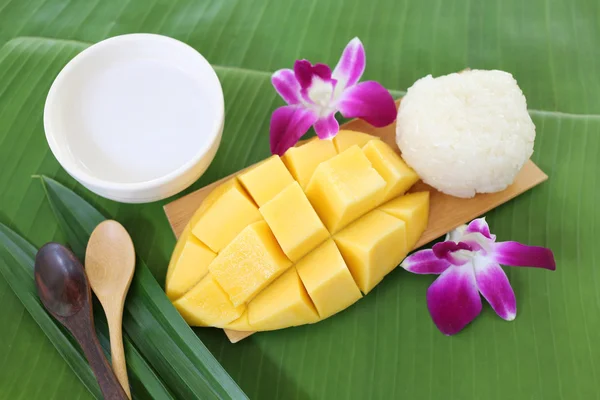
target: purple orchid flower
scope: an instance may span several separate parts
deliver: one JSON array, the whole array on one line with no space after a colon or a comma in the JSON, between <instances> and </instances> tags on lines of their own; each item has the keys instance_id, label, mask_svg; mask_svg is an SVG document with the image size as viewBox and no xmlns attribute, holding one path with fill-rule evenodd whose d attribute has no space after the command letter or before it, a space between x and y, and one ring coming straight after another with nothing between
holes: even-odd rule
<instances>
[{"instance_id":1,"label":"purple orchid flower","mask_svg":"<svg viewBox=\"0 0 600 400\"><path fill-rule=\"evenodd\" d=\"M272 115L270 127L270 145L272 154L283 155L287 149L291 147L313 126L319 139L332 139L339 130L339 125L334 116L339 110L345 118L362 118L375 127L382 127L391 124L396 118L397 110L392 96L383 86L374 81L358 82L365 69L366 61L364 48L359 38L353 38L344 50L341 58L333 71L327 65L318 63L313 65L307 60L296 60L293 70L285 69L276 71L272 76L272 82L276 90L288 105L276 109Z\"/></svg>"},{"instance_id":2,"label":"purple orchid flower","mask_svg":"<svg viewBox=\"0 0 600 400\"><path fill-rule=\"evenodd\" d=\"M405 259L401 266L412 273L421 274L441 274L427 290L427 305L433 320L440 331L446 335L452 335L458 333L478 315L482 308L480 293L488 302L497 314L505 320L510 321L516 317L516 299L507 277L500 264L511 266L527 266L552 270L556 268L553 253L547 248L525 245L512 241L495 243L496 237L491 233L485 218L480 218L458 228L448 234L445 241L435 244L432 249L418 251Z\"/></svg>"}]
</instances>

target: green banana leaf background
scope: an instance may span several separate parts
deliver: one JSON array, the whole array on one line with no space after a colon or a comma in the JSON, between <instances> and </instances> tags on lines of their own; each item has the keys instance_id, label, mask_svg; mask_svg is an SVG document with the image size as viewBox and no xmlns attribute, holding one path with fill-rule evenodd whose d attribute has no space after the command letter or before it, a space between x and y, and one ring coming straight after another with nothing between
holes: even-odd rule
<instances>
[{"instance_id":1,"label":"green banana leaf background","mask_svg":"<svg viewBox=\"0 0 600 400\"><path fill-rule=\"evenodd\" d=\"M196 330L197 334L251 399L600 399L600 247L597 240L600 233L600 95L600 23L600 3L595 0L269 0L0 0L0 220L39 247L49 240L63 241L36 174L46 174L69 186L106 214L121 221L132 235L137 251L162 285L175 240L163 212L165 201L143 205L125 205L102 199L83 189L62 170L46 145L42 121L44 101L54 77L73 56L91 44L114 35L135 32L162 33L194 46L214 65L223 86L226 105L226 123L221 147L210 169L186 193L269 156L268 127L270 113L282 103L270 85L270 74L276 69L290 67L298 57L335 65L344 45L354 36L360 37L366 47L368 63L364 79L377 79L398 97L420 76L451 73L466 68L502 69L513 73L524 92L538 133L533 160L550 176L550 180L486 215L499 240L513 240L553 248L557 262L556 272L507 268L518 302L518 319L509 323L498 318L488 305L468 328L454 337L445 337L435 328L426 309L425 292L433 277L411 275L399 269L390 274L372 293L346 311L315 325L257 334L237 344L229 344L221 330ZM0 276L0 399L87 399L92 398L24 308L4 279Z\"/></svg>"}]
</instances>

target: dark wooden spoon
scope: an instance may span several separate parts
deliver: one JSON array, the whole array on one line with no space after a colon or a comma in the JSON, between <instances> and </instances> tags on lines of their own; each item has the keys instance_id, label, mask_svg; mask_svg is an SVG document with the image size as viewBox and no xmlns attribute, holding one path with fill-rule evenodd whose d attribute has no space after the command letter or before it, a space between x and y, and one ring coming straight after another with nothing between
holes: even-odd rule
<instances>
[{"instance_id":1,"label":"dark wooden spoon","mask_svg":"<svg viewBox=\"0 0 600 400\"><path fill-rule=\"evenodd\" d=\"M103 353L95 332L92 310L91 291L83 266L71 251L58 243L48 243L37 252L35 263L35 280L39 297L47 310L52 315L71 332L81 347L96 377L105 400L127 400L127 397Z\"/></svg>"}]
</instances>

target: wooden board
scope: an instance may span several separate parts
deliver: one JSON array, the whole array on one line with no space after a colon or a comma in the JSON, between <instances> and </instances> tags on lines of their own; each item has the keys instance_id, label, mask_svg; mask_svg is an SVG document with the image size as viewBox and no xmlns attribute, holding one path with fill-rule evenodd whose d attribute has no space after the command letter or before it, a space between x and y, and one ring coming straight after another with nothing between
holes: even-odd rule
<instances>
[{"instance_id":1,"label":"wooden board","mask_svg":"<svg viewBox=\"0 0 600 400\"><path fill-rule=\"evenodd\" d=\"M451 230L478 217L546 180L548 176L536 166L532 161L528 161L524 166L511 186L501 192L486 194L480 194L470 199L464 199L451 196L442 193L421 182L414 185L411 191L430 190L430 210L429 225L417 243L416 248L428 243L444 235ZM233 176L231 175L170 203L164 206L165 213L177 238L179 236L192 216L203 200L214 187ZM376 128L361 120L353 120L343 125L342 128L368 133L379 137L399 153L400 152L395 142L395 124L382 128ZM230 341L235 343L251 335L254 332L243 332L224 330Z\"/></svg>"}]
</instances>

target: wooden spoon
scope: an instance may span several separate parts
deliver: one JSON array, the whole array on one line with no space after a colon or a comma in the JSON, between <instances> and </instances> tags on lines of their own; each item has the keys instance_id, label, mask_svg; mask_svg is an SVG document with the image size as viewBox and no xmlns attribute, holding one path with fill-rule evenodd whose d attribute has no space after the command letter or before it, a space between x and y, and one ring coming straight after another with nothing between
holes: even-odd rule
<instances>
[{"instance_id":1,"label":"wooden spoon","mask_svg":"<svg viewBox=\"0 0 600 400\"><path fill-rule=\"evenodd\" d=\"M92 310L91 291L82 265L72 252L58 243L48 243L39 250L36 256L34 274L38 295L47 311L70 331L81 347L99 384L102 394L106 400L126 400L127 396L120 385L107 360L103 353L95 332Z\"/></svg>"},{"instance_id":2,"label":"wooden spoon","mask_svg":"<svg viewBox=\"0 0 600 400\"><path fill-rule=\"evenodd\" d=\"M122 338L122 319L124 302L134 273L135 265L135 252L132 241L128 233L120 223L112 220L108 220L99 224L92 233L87 246L85 261L85 269L92 288L104 309L109 327L112 363L113 369L127 395L131 399Z\"/></svg>"}]
</instances>

